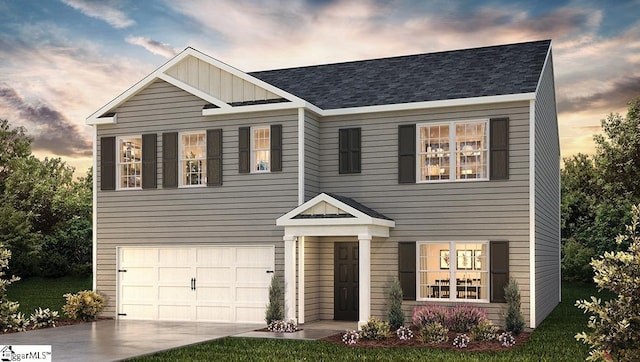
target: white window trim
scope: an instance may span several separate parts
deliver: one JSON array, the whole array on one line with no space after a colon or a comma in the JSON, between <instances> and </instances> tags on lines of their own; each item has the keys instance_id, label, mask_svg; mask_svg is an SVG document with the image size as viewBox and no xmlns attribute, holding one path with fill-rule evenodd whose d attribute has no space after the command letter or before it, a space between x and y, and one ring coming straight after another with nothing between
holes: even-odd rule
<instances>
[{"instance_id":1,"label":"white window trim","mask_svg":"<svg viewBox=\"0 0 640 362\"><path fill-rule=\"evenodd\" d=\"M471 119L451 121L447 121L427 122L416 124L416 138L415 142L416 146L416 183L439 183L462 182L481 182L490 180L490 123L488 118L483 118L479 119ZM421 127L427 127L443 125L449 125L449 144L456 143L451 140L455 141L455 129L457 124L474 123L478 123L479 122L483 122L485 123L487 151L486 164L486 175L484 178L464 179L460 179L456 178L457 157L455 157L456 151L457 150L449 148L449 179L427 180L421 180L421 153L425 153L421 151L420 132Z\"/></svg>"},{"instance_id":2,"label":"white window trim","mask_svg":"<svg viewBox=\"0 0 640 362\"><path fill-rule=\"evenodd\" d=\"M141 133L136 135L130 135L120 136L116 137L116 191L121 190L142 190L142 137ZM141 172L140 175L141 180L140 181L140 187L129 187L125 188L121 187L121 167L123 164L121 161L121 139L130 139L132 138L139 138L141 143L140 152L141 152L140 157Z\"/></svg>"},{"instance_id":3,"label":"white window trim","mask_svg":"<svg viewBox=\"0 0 640 362\"><path fill-rule=\"evenodd\" d=\"M259 170L255 169L256 161L254 143L254 135L255 131L261 129L265 129L269 131L269 145L267 149L269 152L269 157L271 156L270 151L271 153L271 129L269 125L260 125L258 126L252 126L250 129L250 145L249 149L250 155L250 173L270 173L272 166L270 160L268 165L269 165L267 170Z\"/></svg>"},{"instance_id":4,"label":"white window trim","mask_svg":"<svg viewBox=\"0 0 640 362\"><path fill-rule=\"evenodd\" d=\"M200 134L204 134L205 140L205 155L204 159L205 165L207 159L206 155L207 139L207 134L205 130L198 131L187 131L178 133L178 188L194 188L207 187L206 176L207 178L206 171L204 176L205 180L204 184L192 185L186 185L183 183L184 169L182 164L183 158L183 145L182 136L185 135Z\"/></svg>"},{"instance_id":5,"label":"white window trim","mask_svg":"<svg viewBox=\"0 0 640 362\"><path fill-rule=\"evenodd\" d=\"M416 247L416 301L444 302L465 303L475 303L486 304L490 303L491 287L491 269L490 260L491 253L489 240L476 240L464 241L461 240L457 241L416 241ZM486 271L487 275L487 299L469 299L457 298L457 293L450 293L450 298L437 298L421 297L420 290L421 275L420 262L420 246L428 244L449 244L449 251L455 250L455 244L486 244L487 253L485 263L487 267ZM455 276L456 268L450 267L455 264L450 262L449 276L450 284L451 286L451 281L456 279Z\"/></svg>"}]
</instances>

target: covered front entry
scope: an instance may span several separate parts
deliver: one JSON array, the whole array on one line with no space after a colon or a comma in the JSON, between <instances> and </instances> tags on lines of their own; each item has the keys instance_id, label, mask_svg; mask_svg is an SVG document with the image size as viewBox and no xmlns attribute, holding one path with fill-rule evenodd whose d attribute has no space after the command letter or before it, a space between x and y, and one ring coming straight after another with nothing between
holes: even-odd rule
<instances>
[{"instance_id":1,"label":"covered front entry","mask_svg":"<svg viewBox=\"0 0 640 362\"><path fill-rule=\"evenodd\" d=\"M388 238L390 227L395 227L395 222L387 217L347 197L333 194L322 193L277 219L276 226L284 226L285 319L294 319L301 323L305 322L305 237L345 237L358 240L351 244L342 242L334 244L334 320L357 320L360 327L370 318L371 302L371 242L374 237Z\"/></svg>"}]
</instances>

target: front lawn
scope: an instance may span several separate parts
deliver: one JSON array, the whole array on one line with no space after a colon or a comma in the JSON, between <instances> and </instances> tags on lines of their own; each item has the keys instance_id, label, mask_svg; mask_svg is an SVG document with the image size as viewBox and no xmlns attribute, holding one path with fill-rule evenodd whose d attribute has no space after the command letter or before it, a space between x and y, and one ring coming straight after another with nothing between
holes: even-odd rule
<instances>
[{"instance_id":1,"label":"front lawn","mask_svg":"<svg viewBox=\"0 0 640 362\"><path fill-rule=\"evenodd\" d=\"M19 311L23 313L28 317L39 307L43 309L48 308L52 310L59 311L62 317L62 308L65 303L65 298L62 296L67 293L75 293L79 291L92 288L92 277L77 277L68 276L54 279L35 277L21 280L10 285L7 291L7 296L10 301L17 301L20 305Z\"/></svg>"},{"instance_id":2,"label":"front lawn","mask_svg":"<svg viewBox=\"0 0 640 362\"><path fill-rule=\"evenodd\" d=\"M416 361L420 360L459 361L584 361L589 348L574 339L575 334L586 329L587 316L574 306L576 299L584 299L597 294L596 287L592 285L580 285L563 283L563 301L532 334L527 344L520 347L499 352L485 352L471 353L460 351L441 350L425 347L401 348L384 348L370 349L331 344L320 341L301 341L245 338L227 338L135 359L131 361L246 361L285 361L298 360L321 361Z\"/></svg>"}]
</instances>

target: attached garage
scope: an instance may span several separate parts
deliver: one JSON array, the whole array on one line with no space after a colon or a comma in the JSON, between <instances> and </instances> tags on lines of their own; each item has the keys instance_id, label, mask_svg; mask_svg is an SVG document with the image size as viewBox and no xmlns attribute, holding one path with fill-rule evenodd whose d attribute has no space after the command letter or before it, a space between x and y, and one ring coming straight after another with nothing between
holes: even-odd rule
<instances>
[{"instance_id":1,"label":"attached garage","mask_svg":"<svg viewBox=\"0 0 640 362\"><path fill-rule=\"evenodd\" d=\"M268 289L274 269L274 246L195 246L191 247L118 247L118 317L123 319L230 322L260 323L264 321L265 311L268 300Z\"/></svg>"}]
</instances>

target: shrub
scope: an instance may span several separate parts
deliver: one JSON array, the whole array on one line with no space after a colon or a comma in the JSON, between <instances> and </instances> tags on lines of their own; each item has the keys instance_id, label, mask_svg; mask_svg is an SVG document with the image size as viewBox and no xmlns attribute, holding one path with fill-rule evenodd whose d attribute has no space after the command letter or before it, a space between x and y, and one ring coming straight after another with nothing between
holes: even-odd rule
<instances>
[{"instance_id":1,"label":"shrub","mask_svg":"<svg viewBox=\"0 0 640 362\"><path fill-rule=\"evenodd\" d=\"M496 339L498 335L498 327L493 324L490 320L485 320L478 323L471 331L471 339L478 341L491 341Z\"/></svg>"},{"instance_id":2,"label":"shrub","mask_svg":"<svg viewBox=\"0 0 640 362\"><path fill-rule=\"evenodd\" d=\"M269 301L265 315L265 319L268 325L275 321L283 320L284 316L282 305L282 297L283 293L281 285L278 278L274 275L271 280L271 283L269 289Z\"/></svg>"},{"instance_id":3,"label":"shrub","mask_svg":"<svg viewBox=\"0 0 640 362\"><path fill-rule=\"evenodd\" d=\"M360 335L361 338L367 340L380 340L385 338L389 336L389 324L385 321L379 321L374 318L370 318L367 323L361 326Z\"/></svg>"},{"instance_id":4,"label":"shrub","mask_svg":"<svg viewBox=\"0 0 640 362\"><path fill-rule=\"evenodd\" d=\"M404 327L406 326L401 326L396 330L396 334L400 340L406 341L407 340L411 340L414 336L414 335L410 328Z\"/></svg>"},{"instance_id":5,"label":"shrub","mask_svg":"<svg viewBox=\"0 0 640 362\"><path fill-rule=\"evenodd\" d=\"M570 281L583 282L591 281L593 277L593 271L589 263L591 259L595 256L595 252L593 248L584 245L572 238L565 241L562 247L562 273L563 279Z\"/></svg>"},{"instance_id":6,"label":"shrub","mask_svg":"<svg viewBox=\"0 0 640 362\"><path fill-rule=\"evenodd\" d=\"M285 321L283 320L272 321L267 327L269 331L277 333L292 333L298 331L297 322L294 320Z\"/></svg>"},{"instance_id":7,"label":"shrub","mask_svg":"<svg viewBox=\"0 0 640 362\"><path fill-rule=\"evenodd\" d=\"M352 345L356 344L358 340L360 337L359 331L355 330L347 330L344 335L343 334L342 340L345 344Z\"/></svg>"},{"instance_id":8,"label":"shrub","mask_svg":"<svg viewBox=\"0 0 640 362\"><path fill-rule=\"evenodd\" d=\"M4 244L0 243L0 331L6 332L14 329L15 320L17 316L19 305L17 302L9 301L6 292L8 286L14 282L19 280L19 278L14 276L5 279L6 272L5 271L9 266L9 262L11 258L11 253L8 249L4 249Z\"/></svg>"},{"instance_id":9,"label":"shrub","mask_svg":"<svg viewBox=\"0 0 640 362\"><path fill-rule=\"evenodd\" d=\"M459 334L454 338L453 345L454 346L458 348L467 348L470 341L470 338L465 334Z\"/></svg>"},{"instance_id":10,"label":"shrub","mask_svg":"<svg viewBox=\"0 0 640 362\"><path fill-rule=\"evenodd\" d=\"M640 205L632 206L632 221L627 227L627 234L618 235L616 242L619 246L626 242L630 242L627 251L607 252L597 260L592 260L591 264L595 273L594 280L598 285L600 290L607 289L613 292L617 297L602 304L600 300L592 296L590 301L580 300L575 303L577 307L592 314L589 318L587 325L591 330L587 333L583 332L576 335L576 339L590 346L590 353L587 360L592 361L604 359L618 361L636 361L640 353L640 298L640 234L638 227L640 220Z\"/></svg>"},{"instance_id":11,"label":"shrub","mask_svg":"<svg viewBox=\"0 0 640 362\"><path fill-rule=\"evenodd\" d=\"M510 347L514 345L515 343L515 339L513 336L510 332L503 332L497 338L503 347Z\"/></svg>"},{"instance_id":12,"label":"shrub","mask_svg":"<svg viewBox=\"0 0 640 362\"><path fill-rule=\"evenodd\" d=\"M64 295L66 303L63 307L63 311L72 319L86 321L90 321L95 320L96 316L104 309L104 297L93 291L84 290L74 294L69 293Z\"/></svg>"},{"instance_id":13,"label":"shrub","mask_svg":"<svg viewBox=\"0 0 640 362\"><path fill-rule=\"evenodd\" d=\"M26 331L29 325L29 319L25 317L22 312L12 314L9 318L9 323L5 331L12 331L19 332Z\"/></svg>"},{"instance_id":14,"label":"shrub","mask_svg":"<svg viewBox=\"0 0 640 362\"><path fill-rule=\"evenodd\" d=\"M448 329L444 325L437 321L433 321L425 325L421 330L420 338L422 342L433 344L442 343L448 341Z\"/></svg>"},{"instance_id":15,"label":"shrub","mask_svg":"<svg viewBox=\"0 0 640 362\"><path fill-rule=\"evenodd\" d=\"M524 318L521 311L521 300L518 283L514 280L510 280L508 284L504 287L505 296L508 306L507 313L505 317L505 330L514 334L517 335L523 331L525 326Z\"/></svg>"},{"instance_id":16,"label":"shrub","mask_svg":"<svg viewBox=\"0 0 640 362\"><path fill-rule=\"evenodd\" d=\"M45 309L39 308L30 316L30 320L34 328L56 327L56 322L59 317L58 311L52 311L48 308Z\"/></svg>"},{"instance_id":17,"label":"shrub","mask_svg":"<svg viewBox=\"0 0 640 362\"><path fill-rule=\"evenodd\" d=\"M432 324L435 322L439 323L442 325L446 325L447 321L447 308L435 305L427 305L414 308L412 319L413 323L417 327L422 330L428 325Z\"/></svg>"},{"instance_id":18,"label":"shrub","mask_svg":"<svg viewBox=\"0 0 640 362\"><path fill-rule=\"evenodd\" d=\"M446 320L446 326L451 330L455 332L465 333L469 332L481 322L487 320L486 312L480 308L463 305L461 305L449 309Z\"/></svg>"},{"instance_id":19,"label":"shrub","mask_svg":"<svg viewBox=\"0 0 640 362\"><path fill-rule=\"evenodd\" d=\"M388 312L388 317L389 323L391 330L396 330L404 325L405 317L402 307L403 293L399 279L395 279L391 287L389 295L390 302Z\"/></svg>"}]
</instances>

